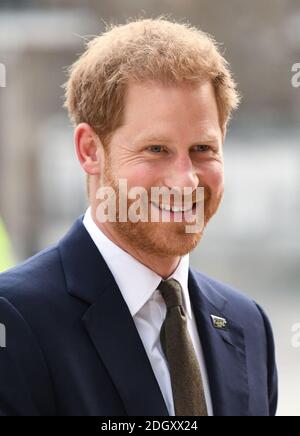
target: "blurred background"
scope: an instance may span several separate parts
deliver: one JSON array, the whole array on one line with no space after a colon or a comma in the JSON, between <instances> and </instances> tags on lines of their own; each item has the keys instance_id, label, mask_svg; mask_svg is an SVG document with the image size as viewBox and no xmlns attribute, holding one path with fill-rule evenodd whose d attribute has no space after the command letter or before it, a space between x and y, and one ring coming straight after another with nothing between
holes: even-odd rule
<instances>
[{"instance_id":1,"label":"blurred background","mask_svg":"<svg viewBox=\"0 0 300 436\"><path fill-rule=\"evenodd\" d=\"M238 0L43 0L0 0L0 218L0 269L21 261L59 239L78 216L84 212L87 206L85 195L85 179L75 158L72 127L63 108L63 91L61 86L66 80L65 69L82 53L85 39L103 32L105 22L124 23L129 17L155 17L162 13L179 20L187 20L211 34L222 44L225 56L230 62L243 97L243 103L231 122L225 146L226 186L224 201L218 214L211 223L201 244L192 254L192 263L197 269L232 285L254 298L264 307L272 321L276 340L280 382L279 415L300 416L300 348L292 347L292 327L300 321L300 246L299 242L300 182L300 88L292 87L292 66L300 61L300 0L253 0L247 2Z\"/></svg>"}]
</instances>

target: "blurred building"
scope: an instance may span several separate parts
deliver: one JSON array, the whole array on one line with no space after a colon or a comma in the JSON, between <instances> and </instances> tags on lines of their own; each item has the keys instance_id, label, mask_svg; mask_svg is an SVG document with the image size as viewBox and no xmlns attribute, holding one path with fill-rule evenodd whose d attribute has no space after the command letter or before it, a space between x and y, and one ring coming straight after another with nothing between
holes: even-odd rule
<instances>
[{"instance_id":1,"label":"blurred building","mask_svg":"<svg viewBox=\"0 0 300 436\"><path fill-rule=\"evenodd\" d=\"M65 69L73 61L76 54L82 50L83 37L98 26L92 16L82 11L61 10L57 11L27 10L23 11L4 11L0 13L0 44L1 62L6 68L6 88L1 88L0 113L0 142L0 183L1 187L0 200L1 210L9 225L16 251L19 259L23 258L36 251L45 241L38 236L44 234L44 228L51 229L56 227L58 222L68 221L79 208L78 202L84 199L84 185L77 182L80 174L74 168L67 185L60 177L65 177L71 165L75 166L72 133L65 113L62 108L63 100L63 91L61 87L65 80ZM69 192L64 191L62 186L69 186ZM50 201L55 194L55 202ZM72 200L65 202L66 196Z\"/></svg>"}]
</instances>

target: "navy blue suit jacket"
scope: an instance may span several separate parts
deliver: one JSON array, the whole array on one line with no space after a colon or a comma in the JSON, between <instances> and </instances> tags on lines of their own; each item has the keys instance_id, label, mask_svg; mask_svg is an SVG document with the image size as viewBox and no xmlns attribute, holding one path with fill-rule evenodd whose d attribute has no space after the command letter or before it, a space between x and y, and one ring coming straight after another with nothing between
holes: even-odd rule
<instances>
[{"instance_id":1,"label":"navy blue suit jacket","mask_svg":"<svg viewBox=\"0 0 300 436\"><path fill-rule=\"evenodd\" d=\"M108 267L82 224L79 218L67 235L56 245L38 254L21 265L0 275L0 321L6 330L6 347L0 348L0 415L31 415L154 416L168 416L167 408L140 338L127 306ZM215 416L267 416L275 414L277 399L277 379L275 363L273 338L269 322L261 309L251 300L225 285L190 269L189 274L189 292L206 361L214 411ZM228 320L228 331L216 329L211 320L211 314Z\"/></svg>"}]
</instances>

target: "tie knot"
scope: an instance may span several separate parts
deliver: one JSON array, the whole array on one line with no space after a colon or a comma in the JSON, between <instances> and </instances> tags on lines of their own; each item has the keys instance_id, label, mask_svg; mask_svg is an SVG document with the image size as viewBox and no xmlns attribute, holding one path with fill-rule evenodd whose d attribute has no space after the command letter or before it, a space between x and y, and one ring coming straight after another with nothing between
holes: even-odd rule
<instances>
[{"instance_id":1,"label":"tie knot","mask_svg":"<svg viewBox=\"0 0 300 436\"><path fill-rule=\"evenodd\" d=\"M169 279L167 280L162 280L159 285L158 288L159 289L168 309L172 308L173 307L182 306L182 288L180 284L177 280L173 279Z\"/></svg>"}]
</instances>

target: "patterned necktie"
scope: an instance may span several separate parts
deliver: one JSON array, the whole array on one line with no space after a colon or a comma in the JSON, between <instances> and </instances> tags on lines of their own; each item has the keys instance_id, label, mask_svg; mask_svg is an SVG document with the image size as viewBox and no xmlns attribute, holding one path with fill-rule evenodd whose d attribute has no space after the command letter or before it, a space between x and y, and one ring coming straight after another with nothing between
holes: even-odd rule
<instances>
[{"instance_id":1,"label":"patterned necktie","mask_svg":"<svg viewBox=\"0 0 300 436\"><path fill-rule=\"evenodd\" d=\"M161 329L160 336L161 344L169 366L173 395L176 416L208 416L200 368L190 336L187 327L187 321L182 302L182 288L179 282L174 279L169 279L165 281L163 279L158 287L165 302L167 307L167 314Z\"/></svg>"}]
</instances>

